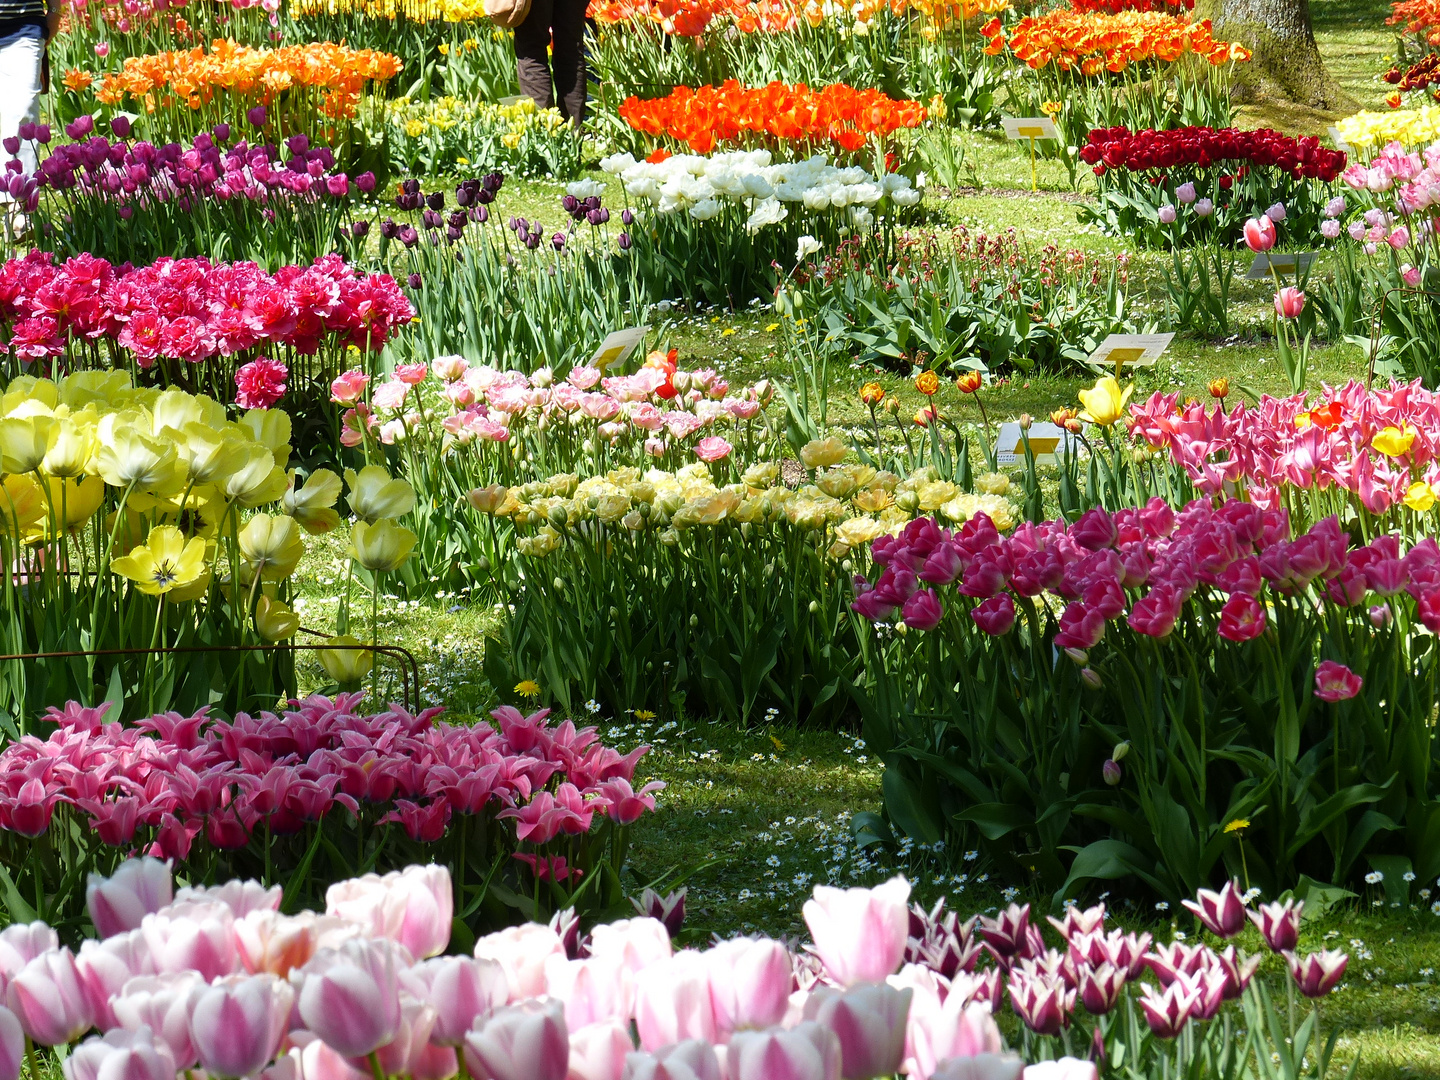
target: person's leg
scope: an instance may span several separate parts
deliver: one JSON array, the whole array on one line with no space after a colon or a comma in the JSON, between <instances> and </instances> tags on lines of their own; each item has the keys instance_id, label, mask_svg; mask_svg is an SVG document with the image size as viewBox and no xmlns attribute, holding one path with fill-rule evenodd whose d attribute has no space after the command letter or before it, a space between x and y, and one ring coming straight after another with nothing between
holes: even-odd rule
<instances>
[{"instance_id":1,"label":"person's leg","mask_svg":"<svg viewBox=\"0 0 1440 1080\"><path fill-rule=\"evenodd\" d=\"M38 122L41 73L44 44L39 29L32 27L0 40L0 140L15 137L21 124ZM20 145L19 157L27 173L34 172L36 165L34 143L26 141ZM0 169L14 155L0 151Z\"/></svg>"},{"instance_id":2,"label":"person's leg","mask_svg":"<svg viewBox=\"0 0 1440 1080\"><path fill-rule=\"evenodd\" d=\"M557 96L562 113L578 128L584 120L587 94L587 71L584 46L586 0L553 0L554 9L552 18L554 49L552 63Z\"/></svg>"},{"instance_id":3,"label":"person's leg","mask_svg":"<svg viewBox=\"0 0 1440 1080\"><path fill-rule=\"evenodd\" d=\"M549 51L554 0L533 0L525 21L515 29L514 35L518 80L522 94L531 98L541 108L554 107L555 95L550 64Z\"/></svg>"}]
</instances>

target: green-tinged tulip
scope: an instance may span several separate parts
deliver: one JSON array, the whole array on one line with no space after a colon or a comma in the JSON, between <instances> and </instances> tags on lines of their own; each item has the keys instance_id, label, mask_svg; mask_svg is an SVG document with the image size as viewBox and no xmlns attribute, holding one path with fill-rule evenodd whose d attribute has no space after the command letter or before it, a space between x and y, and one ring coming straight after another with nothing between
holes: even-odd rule
<instances>
[{"instance_id":1,"label":"green-tinged tulip","mask_svg":"<svg viewBox=\"0 0 1440 1080\"><path fill-rule=\"evenodd\" d=\"M373 523L362 521L356 523L351 529L351 555L364 567L372 571L388 572L398 569L409 557L417 541L416 535L409 529L397 526L387 519L382 519Z\"/></svg>"},{"instance_id":2,"label":"green-tinged tulip","mask_svg":"<svg viewBox=\"0 0 1440 1080\"><path fill-rule=\"evenodd\" d=\"M111 571L132 580L142 592L151 595L163 595L174 589L193 584L205 573L206 542L201 538L186 539L179 529L172 526L159 526L151 530L146 543L134 547L125 555L112 559L110 566Z\"/></svg>"},{"instance_id":3,"label":"green-tinged tulip","mask_svg":"<svg viewBox=\"0 0 1440 1080\"><path fill-rule=\"evenodd\" d=\"M333 508L341 493L341 480L335 473L327 469L319 469L309 475L302 486L297 487L298 478L294 469L288 474L288 487L282 499L282 507L300 523L305 530L312 534L326 533L339 526L341 518Z\"/></svg>"},{"instance_id":4,"label":"green-tinged tulip","mask_svg":"<svg viewBox=\"0 0 1440 1080\"><path fill-rule=\"evenodd\" d=\"M77 478L90 472L97 447L92 413L87 423L70 417L56 419L50 427L47 447L41 467L48 476L59 478Z\"/></svg>"},{"instance_id":5,"label":"green-tinged tulip","mask_svg":"<svg viewBox=\"0 0 1440 1080\"><path fill-rule=\"evenodd\" d=\"M341 687L358 683L372 670L375 655L368 649L357 648L361 643L351 635L339 635L328 639L332 646L352 646L348 648L327 648L319 651L320 663L330 677Z\"/></svg>"},{"instance_id":6,"label":"green-tinged tulip","mask_svg":"<svg viewBox=\"0 0 1440 1080\"><path fill-rule=\"evenodd\" d=\"M22 419L11 417L0 419L0 472L15 474L29 473L37 469L45 458L50 430L54 422L52 418L45 416L35 416Z\"/></svg>"},{"instance_id":7,"label":"green-tinged tulip","mask_svg":"<svg viewBox=\"0 0 1440 1080\"><path fill-rule=\"evenodd\" d=\"M187 465L190 480L197 485L221 483L236 469L247 462L247 445L231 431L192 421L186 423L176 440L178 452Z\"/></svg>"},{"instance_id":8,"label":"green-tinged tulip","mask_svg":"<svg viewBox=\"0 0 1440 1080\"><path fill-rule=\"evenodd\" d=\"M249 433L250 437L267 448L272 452L276 466L282 470L286 468L291 450L291 419L285 412L275 409L250 409L239 419L238 424Z\"/></svg>"},{"instance_id":9,"label":"green-tinged tulip","mask_svg":"<svg viewBox=\"0 0 1440 1080\"><path fill-rule=\"evenodd\" d=\"M262 594L257 603L255 614L255 624L257 632L266 640L277 641L288 639L296 633L300 626L300 618L288 605L281 601Z\"/></svg>"},{"instance_id":10,"label":"green-tinged tulip","mask_svg":"<svg viewBox=\"0 0 1440 1080\"><path fill-rule=\"evenodd\" d=\"M348 502L352 510L361 520L372 524L384 518L395 518L410 512L415 506L415 492L410 483L402 479L393 479L382 465L368 465L357 473L353 470L346 470L345 479L349 489Z\"/></svg>"},{"instance_id":11,"label":"green-tinged tulip","mask_svg":"<svg viewBox=\"0 0 1440 1080\"><path fill-rule=\"evenodd\" d=\"M298 521L288 516L261 513L253 516L239 533L239 545L245 560L245 568L251 579L257 572L263 581L280 581L290 576L305 550Z\"/></svg>"},{"instance_id":12,"label":"green-tinged tulip","mask_svg":"<svg viewBox=\"0 0 1440 1080\"><path fill-rule=\"evenodd\" d=\"M123 414L107 414L97 428L98 449L94 466L108 485L120 488L132 488L158 496L179 494L187 481L183 463L178 459L173 440L161 440L141 434L131 426L135 416Z\"/></svg>"},{"instance_id":13,"label":"green-tinged tulip","mask_svg":"<svg viewBox=\"0 0 1440 1080\"><path fill-rule=\"evenodd\" d=\"M238 467L221 481L220 486L228 498L247 508L268 504L281 498L286 488L287 480L285 473L276 463L273 453L264 446L252 445L243 451L244 459Z\"/></svg>"}]
</instances>

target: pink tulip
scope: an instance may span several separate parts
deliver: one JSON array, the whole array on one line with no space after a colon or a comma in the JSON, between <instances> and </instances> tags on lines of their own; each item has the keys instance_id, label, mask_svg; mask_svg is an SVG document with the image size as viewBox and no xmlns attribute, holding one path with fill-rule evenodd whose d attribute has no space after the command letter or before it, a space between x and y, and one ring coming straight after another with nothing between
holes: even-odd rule
<instances>
[{"instance_id":1,"label":"pink tulip","mask_svg":"<svg viewBox=\"0 0 1440 1080\"><path fill-rule=\"evenodd\" d=\"M1304 308L1306 301L1306 297L1303 291L1293 286L1286 286L1277 291L1274 298L1274 307L1277 315L1286 319L1293 319L1298 317Z\"/></svg>"},{"instance_id":2,"label":"pink tulip","mask_svg":"<svg viewBox=\"0 0 1440 1080\"><path fill-rule=\"evenodd\" d=\"M1292 951L1298 942L1300 922L1305 902L1288 899L1283 904L1278 902L1262 905L1255 911L1248 912L1249 917L1260 931L1267 945L1273 952L1282 953Z\"/></svg>"},{"instance_id":3,"label":"pink tulip","mask_svg":"<svg viewBox=\"0 0 1440 1080\"><path fill-rule=\"evenodd\" d=\"M1421 282L1423 276L1420 268L1407 264L1401 268L1401 277L1407 287L1412 288L1418 288Z\"/></svg>"},{"instance_id":4,"label":"pink tulip","mask_svg":"<svg viewBox=\"0 0 1440 1080\"><path fill-rule=\"evenodd\" d=\"M1252 596L1237 592L1229 598L1223 606L1217 631L1220 636L1235 642L1245 642L1260 636L1266 630L1267 620L1265 608Z\"/></svg>"},{"instance_id":5,"label":"pink tulip","mask_svg":"<svg viewBox=\"0 0 1440 1080\"><path fill-rule=\"evenodd\" d=\"M569 1039L560 1002L544 1004L533 1002L523 1006L511 1006L498 1010L476 1026L466 1037L464 1051L472 1075L490 1080L566 1080L570 1050Z\"/></svg>"},{"instance_id":6,"label":"pink tulip","mask_svg":"<svg viewBox=\"0 0 1440 1080\"><path fill-rule=\"evenodd\" d=\"M636 974L650 966L668 959L671 954L670 936L663 923L653 917L643 917L594 926L591 933L590 956L612 961Z\"/></svg>"},{"instance_id":7,"label":"pink tulip","mask_svg":"<svg viewBox=\"0 0 1440 1080\"><path fill-rule=\"evenodd\" d=\"M1329 950L1309 954L1302 958L1291 952L1285 954L1286 962L1297 987L1305 997L1315 998L1325 996L1338 984L1344 973L1348 962L1348 956L1337 951Z\"/></svg>"},{"instance_id":8,"label":"pink tulip","mask_svg":"<svg viewBox=\"0 0 1440 1080\"><path fill-rule=\"evenodd\" d=\"M1025 1067L1022 1080L1098 1080L1098 1071L1094 1062L1068 1057L1064 1057L1058 1060L1048 1061Z\"/></svg>"},{"instance_id":9,"label":"pink tulip","mask_svg":"<svg viewBox=\"0 0 1440 1080\"><path fill-rule=\"evenodd\" d=\"M546 996L564 1002L567 1028L577 1030L588 1025L614 1019L628 1019L633 1011L633 977L629 971L606 957L571 961L552 955L546 964Z\"/></svg>"},{"instance_id":10,"label":"pink tulip","mask_svg":"<svg viewBox=\"0 0 1440 1080\"><path fill-rule=\"evenodd\" d=\"M104 1031L117 1025L109 1001L134 977L153 975L154 971L148 947L140 930L134 930L124 934L111 937L102 942L91 939L84 940L76 960L76 968L90 1005L90 1010L97 1027Z\"/></svg>"},{"instance_id":11,"label":"pink tulip","mask_svg":"<svg viewBox=\"0 0 1440 1080\"><path fill-rule=\"evenodd\" d=\"M722 460L732 452L733 446L723 438L716 436L709 436L698 441L694 448L695 455L705 462L712 463Z\"/></svg>"},{"instance_id":12,"label":"pink tulip","mask_svg":"<svg viewBox=\"0 0 1440 1080\"><path fill-rule=\"evenodd\" d=\"M617 1020L608 1020L583 1027L570 1033L569 1038L570 1049L567 1080L622 1080L627 1057L634 1049L627 1023Z\"/></svg>"},{"instance_id":13,"label":"pink tulip","mask_svg":"<svg viewBox=\"0 0 1440 1080\"><path fill-rule=\"evenodd\" d=\"M223 904L230 909L234 919L242 919L253 911L263 910L278 911L282 901L283 892L280 885L267 888L255 880L241 880L235 879L218 886L183 886L176 894L176 904L192 901Z\"/></svg>"},{"instance_id":14,"label":"pink tulip","mask_svg":"<svg viewBox=\"0 0 1440 1080\"><path fill-rule=\"evenodd\" d=\"M817 990L807 1001L804 1011L805 1017L834 1032L840 1043L842 1061L841 1080L870 1080L882 1076L889 1077L900 1069L905 1050L908 1012L913 991L896 989L886 985L858 986L843 993L827 989Z\"/></svg>"},{"instance_id":15,"label":"pink tulip","mask_svg":"<svg viewBox=\"0 0 1440 1080\"><path fill-rule=\"evenodd\" d=\"M299 1080L373 1080L373 1071L358 1069L311 1032L300 1030L289 1033L287 1040L293 1048L287 1057L298 1060Z\"/></svg>"},{"instance_id":16,"label":"pink tulip","mask_svg":"<svg viewBox=\"0 0 1440 1080\"><path fill-rule=\"evenodd\" d=\"M293 968L304 966L316 952L319 928L316 918L308 913L298 916L286 916L264 907L250 912L233 923L237 951L242 966L247 973L267 972L285 978Z\"/></svg>"},{"instance_id":17,"label":"pink tulip","mask_svg":"<svg viewBox=\"0 0 1440 1080\"><path fill-rule=\"evenodd\" d=\"M1241 889L1236 881L1228 881L1218 893L1204 889L1198 890L1196 900L1183 900L1182 904L1211 932L1223 938L1233 937L1243 929L1246 921L1246 912Z\"/></svg>"},{"instance_id":18,"label":"pink tulip","mask_svg":"<svg viewBox=\"0 0 1440 1080\"><path fill-rule=\"evenodd\" d=\"M427 960L411 969L406 978L415 984L414 991L435 1009L437 1018L430 1040L444 1046L457 1047L462 1044L476 1017L507 1004L510 997L504 969L495 961L448 956Z\"/></svg>"},{"instance_id":19,"label":"pink tulip","mask_svg":"<svg viewBox=\"0 0 1440 1080\"><path fill-rule=\"evenodd\" d=\"M211 1075L229 1079L254 1076L273 1059L289 1024L295 994L289 984L272 975L235 976L218 982L196 993L190 1020L190 1037L200 1065Z\"/></svg>"},{"instance_id":20,"label":"pink tulip","mask_svg":"<svg viewBox=\"0 0 1440 1080\"><path fill-rule=\"evenodd\" d=\"M333 380L331 386L331 401L338 404L352 405L361 400L370 378L357 368L343 373Z\"/></svg>"},{"instance_id":21,"label":"pink tulip","mask_svg":"<svg viewBox=\"0 0 1440 1080\"><path fill-rule=\"evenodd\" d=\"M1362 678L1344 665L1331 661L1324 661L1317 668L1315 675L1315 696L1321 700L1332 703L1353 698L1360 693L1363 683Z\"/></svg>"},{"instance_id":22,"label":"pink tulip","mask_svg":"<svg viewBox=\"0 0 1440 1080\"><path fill-rule=\"evenodd\" d=\"M538 997L545 993L545 967L547 959L554 954L565 958L564 946L554 929L542 924L531 923L490 934L478 940L474 949L475 958L498 962L505 973L511 1002Z\"/></svg>"},{"instance_id":23,"label":"pink tulip","mask_svg":"<svg viewBox=\"0 0 1440 1080\"><path fill-rule=\"evenodd\" d=\"M710 967L710 989L718 1037L724 1038L736 1030L748 1028L763 1029L780 1023L787 1011L793 980L793 967L790 955L783 945L770 939L737 938L717 945L703 954Z\"/></svg>"},{"instance_id":24,"label":"pink tulip","mask_svg":"<svg viewBox=\"0 0 1440 1080\"><path fill-rule=\"evenodd\" d=\"M24 1032L18 1020L10 1010L0 1005L0 1080L18 1080L26 1050Z\"/></svg>"},{"instance_id":25,"label":"pink tulip","mask_svg":"<svg viewBox=\"0 0 1440 1080\"><path fill-rule=\"evenodd\" d=\"M198 1060L190 1036L190 1014L194 999L205 987L203 980L193 973L154 976L143 976L130 980L110 1002L110 1007L118 1027L133 1031L145 1027L152 1031L155 1038L165 1043L178 1070L189 1070Z\"/></svg>"},{"instance_id":26,"label":"pink tulip","mask_svg":"<svg viewBox=\"0 0 1440 1080\"><path fill-rule=\"evenodd\" d=\"M408 957L386 939L355 939L318 952L305 967L291 973L291 981L299 985L298 1006L304 1025L342 1055L351 1058L363 1057L394 1040L400 1028L401 1018L398 972L408 966Z\"/></svg>"},{"instance_id":27,"label":"pink tulip","mask_svg":"<svg viewBox=\"0 0 1440 1080\"><path fill-rule=\"evenodd\" d=\"M684 1041L653 1053L631 1053L627 1057L621 1080L725 1080L726 1074L715 1048L708 1042L699 1039Z\"/></svg>"},{"instance_id":28,"label":"pink tulip","mask_svg":"<svg viewBox=\"0 0 1440 1080\"><path fill-rule=\"evenodd\" d=\"M448 944L453 913L453 893L449 870L432 863L428 866L413 866L381 876L372 874L331 886L326 894L327 914L351 919L369 927L373 934L390 938L405 946L415 958L422 959L442 953Z\"/></svg>"},{"instance_id":29,"label":"pink tulip","mask_svg":"<svg viewBox=\"0 0 1440 1080\"><path fill-rule=\"evenodd\" d=\"M86 894L87 907L97 933L103 938L138 928L145 915L155 912L171 903L173 896L170 864L150 857L141 857L124 861L109 879L93 874L89 876Z\"/></svg>"},{"instance_id":30,"label":"pink tulip","mask_svg":"<svg viewBox=\"0 0 1440 1080\"><path fill-rule=\"evenodd\" d=\"M429 1044L436 1020L436 1011L428 1004L417 1000L407 994L401 997L400 1024L395 1036L391 1041L374 1052L374 1059L379 1063L382 1073L387 1076L413 1076L419 1066L423 1065L426 1048ZM354 1063L358 1065L362 1062L357 1059Z\"/></svg>"},{"instance_id":31,"label":"pink tulip","mask_svg":"<svg viewBox=\"0 0 1440 1080\"><path fill-rule=\"evenodd\" d=\"M898 969L903 958L909 927L908 901L910 886L903 877L898 876L872 889L853 888L845 890L816 885L812 899L804 905L803 914L814 941L814 949L834 981L846 987L866 982L880 982Z\"/></svg>"},{"instance_id":32,"label":"pink tulip","mask_svg":"<svg viewBox=\"0 0 1440 1080\"><path fill-rule=\"evenodd\" d=\"M641 1048L651 1051L687 1039L701 1039L714 1042L718 1033L710 985L710 966L702 954L689 950L685 950L640 972L635 978L635 1017Z\"/></svg>"},{"instance_id":33,"label":"pink tulip","mask_svg":"<svg viewBox=\"0 0 1440 1080\"><path fill-rule=\"evenodd\" d=\"M968 1057L949 1058L939 1064L934 1072L930 1074L929 1080L1020 1080L1026 1068L1022 1059L1012 1055L986 1053Z\"/></svg>"},{"instance_id":34,"label":"pink tulip","mask_svg":"<svg viewBox=\"0 0 1440 1080\"><path fill-rule=\"evenodd\" d=\"M72 1042L92 1026L94 1019L74 958L69 949L51 949L34 958L11 979L7 991L7 1007L14 1013L26 1035L39 1045L58 1046Z\"/></svg>"},{"instance_id":35,"label":"pink tulip","mask_svg":"<svg viewBox=\"0 0 1440 1080\"><path fill-rule=\"evenodd\" d=\"M1252 252L1265 252L1273 248L1276 242L1276 231L1273 224L1268 216L1262 215L1260 217L1249 219L1243 228L1244 240Z\"/></svg>"},{"instance_id":36,"label":"pink tulip","mask_svg":"<svg viewBox=\"0 0 1440 1080\"><path fill-rule=\"evenodd\" d=\"M118 1029L103 1036L93 1036L76 1048L65 1060L63 1069L66 1080L175 1080L176 1065L166 1045L153 1039L149 1029L143 1027L135 1031Z\"/></svg>"},{"instance_id":37,"label":"pink tulip","mask_svg":"<svg viewBox=\"0 0 1440 1080\"><path fill-rule=\"evenodd\" d=\"M455 1048L440 1046L432 1042L419 1048L410 1060L409 1069L410 1080L449 1080L459 1073L459 1059Z\"/></svg>"},{"instance_id":38,"label":"pink tulip","mask_svg":"<svg viewBox=\"0 0 1440 1080\"><path fill-rule=\"evenodd\" d=\"M0 972L8 981L36 957L59 946L59 935L44 922L37 921L27 924L13 924L0 932Z\"/></svg>"},{"instance_id":39,"label":"pink tulip","mask_svg":"<svg viewBox=\"0 0 1440 1080\"><path fill-rule=\"evenodd\" d=\"M140 924L158 973L196 972L208 982L237 970L237 957L233 928L234 916L230 906L217 901L178 900L162 911L146 915Z\"/></svg>"},{"instance_id":40,"label":"pink tulip","mask_svg":"<svg viewBox=\"0 0 1440 1080\"><path fill-rule=\"evenodd\" d=\"M839 1080L841 1067L841 1046L833 1031L806 1020L790 1030L774 1029L763 1032L737 1032L729 1042L727 1057L729 1080Z\"/></svg>"}]
</instances>

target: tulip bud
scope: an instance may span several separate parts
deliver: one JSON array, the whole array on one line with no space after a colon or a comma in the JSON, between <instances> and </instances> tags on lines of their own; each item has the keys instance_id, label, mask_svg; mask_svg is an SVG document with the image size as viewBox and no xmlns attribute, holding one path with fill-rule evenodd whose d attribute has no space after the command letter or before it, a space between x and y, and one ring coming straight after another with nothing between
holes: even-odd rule
<instances>
[{"instance_id":1,"label":"tulip bud","mask_svg":"<svg viewBox=\"0 0 1440 1080\"><path fill-rule=\"evenodd\" d=\"M1080 673L1082 679L1089 688L1099 690L1103 685L1102 679L1098 672L1087 666L1083 668Z\"/></svg>"},{"instance_id":2,"label":"tulip bud","mask_svg":"<svg viewBox=\"0 0 1440 1080\"><path fill-rule=\"evenodd\" d=\"M1129 741L1123 741L1114 747L1111 757L1117 762L1122 761L1128 754L1131 747Z\"/></svg>"},{"instance_id":3,"label":"tulip bud","mask_svg":"<svg viewBox=\"0 0 1440 1080\"><path fill-rule=\"evenodd\" d=\"M1105 783L1110 786L1118 786L1122 778L1122 769L1118 762L1112 758L1106 760L1102 766L1102 777Z\"/></svg>"}]
</instances>

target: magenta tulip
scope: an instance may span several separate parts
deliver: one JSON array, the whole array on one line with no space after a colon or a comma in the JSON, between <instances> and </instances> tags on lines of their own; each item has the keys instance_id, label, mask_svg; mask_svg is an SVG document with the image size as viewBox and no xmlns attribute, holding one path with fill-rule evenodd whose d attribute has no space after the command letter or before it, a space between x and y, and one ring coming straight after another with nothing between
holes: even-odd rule
<instances>
[{"instance_id":1,"label":"magenta tulip","mask_svg":"<svg viewBox=\"0 0 1440 1080\"><path fill-rule=\"evenodd\" d=\"M742 937L718 944L704 954L710 969L710 988L718 1038L726 1038L737 1029L760 1029L779 1024L786 1014L793 981L793 967L790 955L783 945L771 939L755 939Z\"/></svg>"},{"instance_id":2,"label":"magenta tulip","mask_svg":"<svg viewBox=\"0 0 1440 1080\"><path fill-rule=\"evenodd\" d=\"M1363 679L1346 666L1333 661L1324 661L1317 668L1315 675L1315 696L1321 700L1332 703L1353 698L1359 694L1363 684Z\"/></svg>"},{"instance_id":3,"label":"magenta tulip","mask_svg":"<svg viewBox=\"0 0 1440 1080\"><path fill-rule=\"evenodd\" d=\"M200 1064L209 1074L229 1080L253 1076L272 1060L289 1025L294 993L289 984L271 974L232 976L196 993L190 1020L190 1038Z\"/></svg>"},{"instance_id":4,"label":"magenta tulip","mask_svg":"<svg viewBox=\"0 0 1440 1080\"><path fill-rule=\"evenodd\" d=\"M1059 979L1022 969L1017 966L1012 972L1007 986L1013 1010L1027 1027L1039 1034L1056 1035L1067 1022L1075 1000L1075 991L1067 989L1065 983Z\"/></svg>"},{"instance_id":5,"label":"magenta tulip","mask_svg":"<svg viewBox=\"0 0 1440 1080\"><path fill-rule=\"evenodd\" d=\"M1162 992L1148 984L1142 984L1140 997L1138 1003L1149 1027L1154 1034L1163 1039L1174 1039L1188 1022L1199 1001L1200 991L1188 978L1180 977L1171 982Z\"/></svg>"},{"instance_id":6,"label":"magenta tulip","mask_svg":"<svg viewBox=\"0 0 1440 1080\"><path fill-rule=\"evenodd\" d=\"M298 1000L299 1012L304 1025L342 1055L349 1058L362 1058L392 1041L399 1031L401 1020L398 972L408 966L408 956L386 939L352 939L333 949L321 949L304 968L291 973L291 981L299 986Z\"/></svg>"},{"instance_id":7,"label":"magenta tulip","mask_svg":"<svg viewBox=\"0 0 1440 1080\"><path fill-rule=\"evenodd\" d=\"M1080 1002L1090 1014L1097 1016L1104 1015L1113 1009L1118 1002L1127 980L1127 973L1107 962L1096 967L1085 964L1080 968L1077 991Z\"/></svg>"},{"instance_id":8,"label":"magenta tulip","mask_svg":"<svg viewBox=\"0 0 1440 1080\"><path fill-rule=\"evenodd\" d=\"M34 1042L49 1046L58 1046L72 1042L92 1026L94 1019L74 958L69 949L51 949L34 958L11 979L7 992L7 1006L15 1015L24 1031Z\"/></svg>"},{"instance_id":9,"label":"magenta tulip","mask_svg":"<svg viewBox=\"0 0 1440 1080\"><path fill-rule=\"evenodd\" d=\"M1305 902L1288 899L1283 904L1278 902L1262 905L1255 911L1248 912L1249 917L1259 930L1267 945L1273 952L1282 953L1292 951L1298 942L1300 924Z\"/></svg>"},{"instance_id":10,"label":"magenta tulip","mask_svg":"<svg viewBox=\"0 0 1440 1080\"><path fill-rule=\"evenodd\" d=\"M728 1043L727 1061L729 1080L839 1080L841 1065L841 1046L834 1032L807 1020L788 1030L778 1028L762 1032L737 1032Z\"/></svg>"},{"instance_id":11,"label":"magenta tulip","mask_svg":"<svg viewBox=\"0 0 1440 1080\"><path fill-rule=\"evenodd\" d=\"M1348 963L1348 956L1337 951L1328 950L1309 954L1302 958L1291 952L1285 954L1286 962L1297 987L1304 996L1311 998L1323 997L1336 987L1343 976Z\"/></svg>"},{"instance_id":12,"label":"magenta tulip","mask_svg":"<svg viewBox=\"0 0 1440 1080\"><path fill-rule=\"evenodd\" d=\"M909 925L908 900L911 886L903 877L898 876L872 889L853 888L845 890L816 885L812 900L805 902L803 914L814 941L813 948L834 980L843 986L882 981L898 969L904 955Z\"/></svg>"},{"instance_id":13,"label":"magenta tulip","mask_svg":"<svg viewBox=\"0 0 1440 1080\"><path fill-rule=\"evenodd\" d=\"M92 921L101 939L139 928L145 915L158 911L172 902L173 890L170 864L151 857L141 857L124 861L109 879L94 874L90 874L86 891L86 903Z\"/></svg>"},{"instance_id":14,"label":"magenta tulip","mask_svg":"<svg viewBox=\"0 0 1440 1080\"><path fill-rule=\"evenodd\" d=\"M570 1033L569 1039L570 1051L567 1080L622 1080L627 1056L635 1050L626 1023L619 1020L608 1020L583 1027Z\"/></svg>"},{"instance_id":15,"label":"magenta tulip","mask_svg":"<svg viewBox=\"0 0 1440 1080\"><path fill-rule=\"evenodd\" d=\"M835 1033L839 1041L842 1059L841 1080L870 1080L882 1076L889 1077L900 1069L904 1057L908 1016L913 989L899 990L887 985L858 986L845 992L821 989L812 994L805 1004L804 1016Z\"/></svg>"},{"instance_id":16,"label":"magenta tulip","mask_svg":"<svg viewBox=\"0 0 1440 1080\"><path fill-rule=\"evenodd\" d=\"M944 609L935 593L931 590L921 589L904 602L902 612L905 624L912 629L923 631L933 630L943 619Z\"/></svg>"},{"instance_id":17,"label":"magenta tulip","mask_svg":"<svg viewBox=\"0 0 1440 1080\"><path fill-rule=\"evenodd\" d=\"M472 1075L490 1080L566 1080L570 1050L569 1039L560 1002L533 1002L520 1006L511 1006L498 1010L482 1021L466 1036L464 1051Z\"/></svg>"},{"instance_id":18,"label":"magenta tulip","mask_svg":"<svg viewBox=\"0 0 1440 1080\"><path fill-rule=\"evenodd\" d=\"M462 1044L476 1017L506 1004L510 997L503 968L495 961L448 956L427 960L411 969L406 978L416 983L422 997L436 1012L436 1022L430 1038L439 1045L457 1047Z\"/></svg>"}]
</instances>

